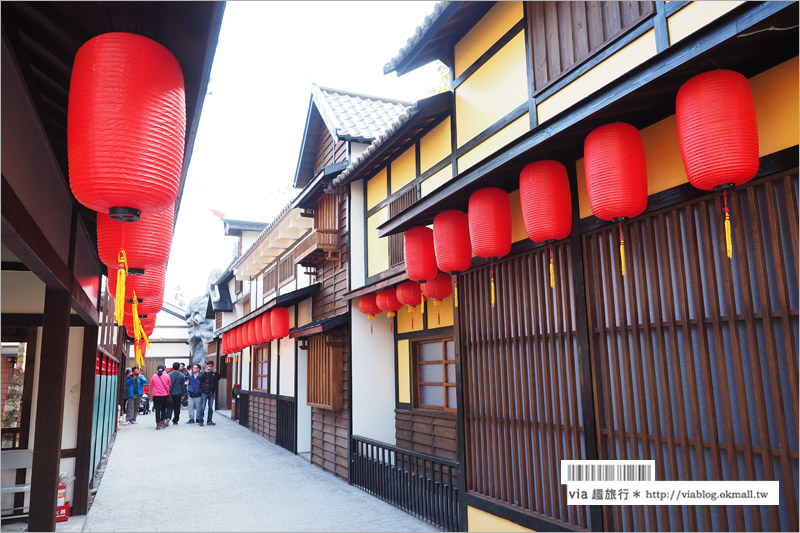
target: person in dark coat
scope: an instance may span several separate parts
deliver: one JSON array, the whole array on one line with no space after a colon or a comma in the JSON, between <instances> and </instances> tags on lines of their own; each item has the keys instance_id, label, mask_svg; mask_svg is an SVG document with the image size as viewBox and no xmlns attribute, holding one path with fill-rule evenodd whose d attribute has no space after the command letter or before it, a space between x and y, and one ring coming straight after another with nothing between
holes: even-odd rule
<instances>
[{"instance_id":1,"label":"person in dark coat","mask_svg":"<svg viewBox=\"0 0 800 533\"><path fill-rule=\"evenodd\" d=\"M180 370L180 363L174 362L172 366L173 371L169 374L171 381L170 393L173 411L173 416L172 420L174 424L178 424L179 422L183 396L186 394L186 378Z\"/></svg>"},{"instance_id":2,"label":"person in dark coat","mask_svg":"<svg viewBox=\"0 0 800 533\"><path fill-rule=\"evenodd\" d=\"M216 424L212 421L217 390L220 377L215 370L213 361L207 361L205 371L200 373L198 380L200 381L202 402L198 423L201 427L203 424L203 419L206 409L206 404L208 404L208 414L206 420L207 425L211 426Z\"/></svg>"}]
</instances>

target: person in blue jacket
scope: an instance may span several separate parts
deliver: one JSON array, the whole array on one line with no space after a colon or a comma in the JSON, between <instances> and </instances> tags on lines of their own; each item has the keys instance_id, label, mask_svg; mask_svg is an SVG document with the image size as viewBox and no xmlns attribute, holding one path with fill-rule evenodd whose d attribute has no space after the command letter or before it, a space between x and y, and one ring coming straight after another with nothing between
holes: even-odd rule
<instances>
[{"instance_id":1,"label":"person in blue jacket","mask_svg":"<svg viewBox=\"0 0 800 533\"><path fill-rule=\"evenodd\" d=\"M189 424L200 423L203 421L197 416L202 416L202 412L201 408L202 404L201 384L198 378L202 367L197 363L193 365L192 372L188 378L188 402Z\"/></svg>"},{"instance_id":2,"label":"person in blue jacket","mask_svg":"<svg viewBox=\"0 0 800 533\"><path fill-rule=\"evenodd\" d=\"M143 392L143 386L147 384L147 379L141 375L138 366L133 366L131 374L127 377L125 382L127 395L126 422L125 420L124 425L137 423L138 406Z\"/></svg>"}]
</instances>

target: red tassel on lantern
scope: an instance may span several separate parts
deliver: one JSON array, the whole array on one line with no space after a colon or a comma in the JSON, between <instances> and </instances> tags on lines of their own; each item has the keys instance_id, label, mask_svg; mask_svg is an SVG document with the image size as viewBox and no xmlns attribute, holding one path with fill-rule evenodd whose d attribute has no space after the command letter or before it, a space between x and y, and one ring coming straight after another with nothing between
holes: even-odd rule
<instances>
[{"instance_id":1,"label":"red tassel on lantern","mask_svg":"<svg viewBox=\"0 0 800 533\"><path fill-rule=\"evenodd\" d=\"M492 261L509 253L511 249L511 212L508 194L502 189L491 187L487 187L474 192L469 198L468 215L471 246L473 251L477 256L490 259ZM493 267L492 263L491 270L491 302L493 308L495 304L495 289Z\"/></svg>"},{"instance_id":2,"label":"red tassel on lantern","mask_svg":"<svg viewBox=\"0 0 800 533\"><path fill-rule=\"evenodd\" d=\"M139 216L161 212L175 202L179 189L185 140L186 111L183 75L177 60L165 47L148 38L132 33L104 33L84 43L76 54L71 76L68 115L68 149L70 185L76 199L87 207L100 213L108 213L120 219L136 220Z\"/></svg>"},{"instance_id":3,"label":"red tassel on lantern","mask_svg":"<svg viewBox=\"0 0 800 533\"><path fill-rule=\"evenodd\" d=\"M457 272L467 271L471 267L472 255L472 249L470 239L468 214L458 210L447 210L440 213L434 218L433 225L434 246L438 269L454 275L454 307L458 306Z\"/></svg>"},{"instance_id":4,"label":"red tassel on lantern","mask_svg":"<svg viewBox=\"0 0 800 533\"><path fill-rule=\"evenodd\" d=\"M621 275L625 275L624 241L621 222L642 213L647 208L647 170L644 149L640 132L634 126L624 123L612 123L597 128L588 135L584 144L584 164L587 190L591 208L595 216L603 220L618 222L620 231Z\"/></svg>"},{"instance_id":5,"label":"red tassel on lantern","mask_svg":"<svg viewBox=\"0 0 800 533\"><path fill-rule=\"evenodd\" d=\"M433 232L430 228L423 226L419 226L410 229L405 232L404 241L404 257L408 278L413 281L425 281L436 277L437 269L433 238Z\"/></svg>"},{"instance_id":6,"label":"red tassel on lantern","mask_svg":"<svg viewBox=\"0 0 800 533\"><path fill-rule=\"evenodd\" d=\"M380 313L381 310L377 303L377 296L374 294L366 294L359 299L358 303L358 307L361 312L368 315L368 320L371 321L375 319L375 315ZM371 335L373 332L373 326L370 324Z\"/></svg>"},{"instance_id":7,"label":"red tassel on lantern","mask_svg":"<svg viewBox=\"0 0 800 533\"><path fill-rule=\"evenodd\" d=\"M416 312L416 306L421 304L422 300L420 285L412 281L406 281L397 286L396 291L397 299L404 305L408 306L408 312L412 313ZM411 322L411 328L414 329L414 318L412 315Z\"/></svg>"},{"instance_id":8,"label":"red tassel on lantern","mask_svg":"<svg viewBox=\"0 0 800 533\"><path fill-rule=\"evenodd\" d=\"M433 299L433 303L437 310L437 319L439 326L441 323L440 316L438 308L442 305L442 300L452 294L452 292L450 276L440 271L434 279L422 284L421 289L422 294L429 299Z\"/></svg>"},{"instance_id":9,"label":"red tassel on lantern","mask_svg":"<svg viewBox=\"0 0 800 533\"><path fill-rule=\"evenodd\" d=\"M270 318L271 322L271 331L275 338L279 339L288 336L289 328L289 314L287 309L282 307L276 307L271 310Z\"/></svg>"},{"instance_id":10,"label":"red tassel on lantern","mask_svg":"<svg viewBox=\"0 0 800 533\"><path fill-rule=\"evenodd\" d=\"M729 210L727 206L727 189L749 182L757 174L759 166L759 148L757 122L752 93L747 79L738 72L727 70L716 70L695 76L682 85L678 92L676 100L676 118L678 138L682 157L689 181L694 187L704 190L723 190L723 207L727 257L732 258L732 245Z\"/></svg>"},{"instance_id":11,"label":"red tassel on lantern","mask_svg":"<svg viewBox=\"0 0 800 533\"><path fill-rule=\"evenodd\" d=\"M555 286L552 252L552 243L568 237L571 231L572 215L572 204L566 168L558 161L546 160L532 163L525 166L520 175L520 191L521 211L527 234L531 240L548 244L550 249L549 264L551 289Z\"/></svg>"}]
</instances>

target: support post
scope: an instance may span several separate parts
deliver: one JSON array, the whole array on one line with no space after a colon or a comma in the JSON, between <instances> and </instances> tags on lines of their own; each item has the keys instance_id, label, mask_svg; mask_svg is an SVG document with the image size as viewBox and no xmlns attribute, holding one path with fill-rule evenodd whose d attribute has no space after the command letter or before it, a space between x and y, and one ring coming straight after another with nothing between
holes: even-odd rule
<instances>
[{"instance_id":1,"label":"support post","mask_svg":"<svg viewBox=\"0 0 800 533\"><path fill-rule=\"evenodd\" d=\"M93 465L91 465L92 431L94 405L95 367L97 354L98 326L86 326L84 330L84 337L81 367L81 383L79 405L78 434L76 466L76 477L73 494L73 515L85 515L88 511L88 499L90 483L93 475Z\"/></svg>"}]
</instances>

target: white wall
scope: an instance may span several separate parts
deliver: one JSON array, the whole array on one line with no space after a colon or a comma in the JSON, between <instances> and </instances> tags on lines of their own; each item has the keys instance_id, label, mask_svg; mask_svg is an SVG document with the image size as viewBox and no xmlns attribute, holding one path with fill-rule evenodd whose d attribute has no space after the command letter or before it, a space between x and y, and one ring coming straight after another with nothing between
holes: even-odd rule
<instances>
[{"instance_id":1,"label":"white wall","mask_svg":"<svg viewBox=\"0 0 800 533\"><path fill-rule=\"evenodd\" d=\"M243 349L242 352L242 363L241 390L251 390L251 379L252 357L253 348L251 346Z\"/></svg>"},{"instance_id":2,"label":"white wall","mask_svg":"<svg viewBox=\"0 0 800 533\"><path fill-rule=\"evenodd\" d=\"M2 275L2 291L0 291L0 306L4 313L26 313L43 314L46 285L32 272L3 270Z\"/></svg>"},{"instance_id":3,"label":"white wall","mask_svg":"<svg viewBox=\"0 0 800 533\"><path fill-rule=\"evenodd\" d=\"M273 393L277 390L278 384L277 378L279 361L277 355L278 344L278 340L274 340L270 342L270 388L270 392Z\"/></svg>"},{"instance_id":4,"label":"white wall","mask_svg":"<svg viewBox=\"0 0 800 533\"><path fill-rule=\"evenodd\" d=\"M295 392L294 388L295 366L294 368L295 358L295 353L296 339L285 338L280 341L281 352L279 360L280 370L280 383L279 394L285 396L294 396Z\"/></svg>"},{"instance_id":5,"label":"white wall","mask_svg":"<svg viewBox=\"0 0 800 533\"><path fill-rule=\"evenodd\" d=\"M364 286L366 277L365 270L365 247L363 246L365 234L364 191L364 180L356 180L350 184L350 207L349 211L350 219L350 227L349 229L351 246L349 247L350 259L350 285L349 290L353 290Z\"/></svg>"},{"instance_id":6,"label":"white wall","mask_svg":"<svg viewBox=\"0 0 800 533\"><path fill-rule=\"evenodd\" d=\"M297 454L311 452L311 408L307 403L307 378L308 356L307 350L297 348L297 370L298 374L297 385Z\"/></svg>"},{"instance_id":7,"label":"white wall","mask_svg":"<svg viewBox=\"0 0 800 533\"><path fill-rule=\"evenodd\" d=\"M354 301L351 316L352 338L351 354L352 360L352 422L353 434L395 445L395 395L394 336L389 327L390 321L385 314L377 315L374 321L369 321L366 315L357 311ZM374 327L370 334L370 325Z\"/></svg>"}]
</instances>

